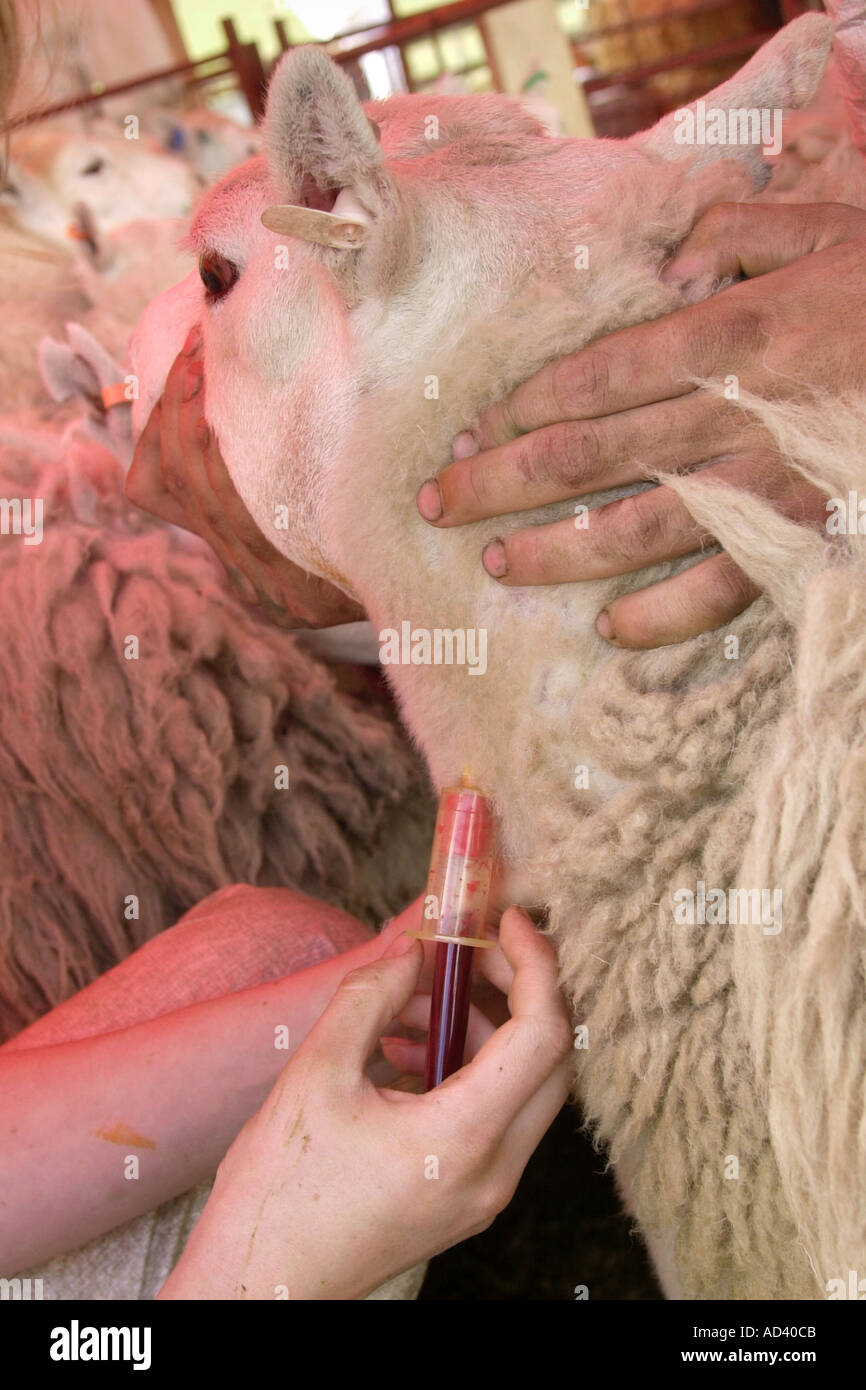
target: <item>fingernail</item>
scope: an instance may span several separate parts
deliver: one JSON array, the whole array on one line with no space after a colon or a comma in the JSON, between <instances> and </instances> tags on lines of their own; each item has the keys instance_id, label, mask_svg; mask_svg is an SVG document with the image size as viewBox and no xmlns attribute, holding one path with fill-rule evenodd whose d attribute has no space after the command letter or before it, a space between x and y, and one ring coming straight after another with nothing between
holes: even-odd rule
<instances>
[{"instance_id":1,"label":"fingernail","mask_svg":"<svg viewBox=\"0 0 866 1390\"><path fill-rule=\"evenodd\" d=\"M501 540L495 539L486 546L482 553L482 562L486 570L492 577L501 578L507 574L508 568L506 552L504 545Z\"/></svg>"},{"instance_id":2,"label":"fingernail","mask_svg":"<svg viewBox=\"0 0 866 1390\"><path fill-rule=\"evenodd\" d=\"M405 932L401 932L395 939L391 941L382 955L386 957L396 957L405 954L414 946L415 938L410 938Z\"/></svg>"},{"instance_id":3,"label":"fingernail","mask_svg":"<svg viewBox=\"0 0 866 1390\"><path fill-rule=\"evenodd\" d=\"M528 912L521 906L512 905L506 910L512 912L520 916L524 921L534 928L537 926Z\"/></svg>"},{"instance_id":4,"label":"fingernail","mask_svg":"<svg viewBox=\"0 0 866 1390\"><path fill-rule=\"evenodd\" d=\"M184 386L183 401L188 401L194 397L199 391L203 383L203 363L194 360L188 367Z\"/></svg>"},{"instance_id":5,"label":"fingernail","mask_svg":"<svg viewBox=\"0 0 866 1390\"><path fill-rule=\"evenodd\" d=\"M607 641L614 641L613 628L613 623L607 610L603 610L597 617L595 626L599 634Z\"/></svg>"},{"instance_id":6,"label":"fingernail","mask_svg":"<svg viewBox=\"0 0 866 1390\"><path fill-rule=\"evenodd\" d=\"M421 516L431 522L437 521L443 514L443 505L439 485L435 478L429 478L423 483L416 496L416 503Z\"/></svg>"},{"instance_id":7,"label":"fingernail","mask_svg":"<svg viewBox=\"0 0 866 1390\"><path fill-rule=\"evenodd\" d=\"M458 434L452 442L452 455L455 460L460 460L468 458L479 452L479 447L472 433L467 430Z\"/></svg>"},{"instance_id":8,"label":"fingernail","mask_svg":"<svg viewBox=\"0 0 866 1390\"><path fill-rule=\"evenodd\" d=\"M201 345L201 336L199 327L196 324L190 331L184 343L182 351L183 355L192 357Z\"/></svg>"},{"instance_id":9,"label":"fingernail","mask_svg":"<svg viewBox=\"0 0 866 1390\"><path fill-rule=\"evenodd\" d=\"M701 270L700 264L694 257L679 259L675 257L661 270L660 278L664 283L682 287L687 282L696 278Z\"/></svg>"},{"instance_id":10,"label":"fingernail","mask_svg":"<svg viewBox=\"0 0 866 1390\"><path fill-rule=\"evenodd\" d=\"M207 448L210 442L211 435L209 427L206 420L202 417L197 423L196 428L196 439L201 448Z\"/></svg>"}]
</instances>

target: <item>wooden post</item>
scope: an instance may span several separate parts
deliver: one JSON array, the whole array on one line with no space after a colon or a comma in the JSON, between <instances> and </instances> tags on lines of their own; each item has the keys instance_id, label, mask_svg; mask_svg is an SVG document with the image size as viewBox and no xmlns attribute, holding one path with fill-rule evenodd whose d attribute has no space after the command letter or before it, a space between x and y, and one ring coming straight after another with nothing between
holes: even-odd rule
<instances>
[{"instance_id":1,"label":"wooden post","mask_svg":"<svg viewBox=\"0 0 866 1390\"><path fill-rule=\"evenodd\" d=\"M150 0L151 6L171 48L175 63L182 63L189 60L189 55L186 50L181 33L171 6L171 0Z\"/></svg>"},{"instance_id":2,"label":"wooden post","mask_svg":"<svg viewBox=\"0 0 866 1390\"><path fill-rule=\"evenodd\" d=\"M238 76L239 83L250 110L253 121L258 124L264 116L266 84L266 75L255 43L241 43L237 35L233 21L225 17L221 22L226 36L227 53Z\"/></svg>"},{"instance_id":3,"label":"wooden post","mask_svg":"<svg viewBox=\"0 0 866 1390\"><path fill-rule=\"evenodd\" d=\"M485 52L486 62L491 74L491 78L493 89L498 92L505 92L503 77L497 60L494 47L490 40L486 15L480 15L477 22L477 26L481 35L483 45Z\"/></svg>"}]
</instances>

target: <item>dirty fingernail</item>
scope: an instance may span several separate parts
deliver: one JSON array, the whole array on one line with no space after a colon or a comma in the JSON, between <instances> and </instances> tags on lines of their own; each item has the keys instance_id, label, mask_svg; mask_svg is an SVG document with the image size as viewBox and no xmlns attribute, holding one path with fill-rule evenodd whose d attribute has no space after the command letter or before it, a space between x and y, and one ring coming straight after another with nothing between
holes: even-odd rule
<instances>
[{"instance_id":1,"label":"dirty fingernail","mask_svg":"<svg viewBox=\"0 0 866 1390\"><path fill-rule=\"evenodd\" d=\"M486 570L492 577L501 578L507 574L508 567L505 547L501 540L495 539L486 546L482 553L482 562Z\"/></svg>"},{"instance_id":2,"label":"dirty fingernail","mask_svg":"<svg viewBox=\"0 0 866 1390\"><path fill-rule=\"evenodd\" d=\"M427 520L433 522L439 520L443 514L443 505L439 485L435 478L429 478L423 483L416 496L416 504L421 515Z\"/></svg>"},{"instance_id":3,"label":"dirty fingernail","mask_svg":"<svg viewBox=\"0 0 866 1390\"><path fill-rule=\"evenodd\" d=\"M701 273L701 266L699 262L694 256L679 258L675 256L661 271L660 278L664 283L682 287L689 281L694 279Z\"/></svg>"},{"instance_id":4,"label":"dirty fingernail","mask_svg":"<svg viewBox=\"0 0 866 1390\"><path fill-rule=\"evenodd\" d=\"M596 629L601 636L606 640L613 640L613 625L609 613L604 609L596 619Z\"/></svg>"},{"instance_id":5,"label":"dirty fingernail","mask_svg":"<svg viewBox=\"0 0 866 1390\"><path fill-rule=\"evenodd\" d=\"M472 433L467 430L458 434L453 441L452 446L452 455L455 460L460 460L468 458L479 452L479 447Z\"/></svg>"},{"instance_id":6,"label":"dirty fingernail","mask_svg":"<svg viewBox=\"0 0 866 1390\"><path fill-rule=\"evenodd\" d=\"M190 331L184 343L182 351L183 355L188 356L192 356L201 344L201 336L199 327L196 325Z\"/></svg>"}]
</instances>

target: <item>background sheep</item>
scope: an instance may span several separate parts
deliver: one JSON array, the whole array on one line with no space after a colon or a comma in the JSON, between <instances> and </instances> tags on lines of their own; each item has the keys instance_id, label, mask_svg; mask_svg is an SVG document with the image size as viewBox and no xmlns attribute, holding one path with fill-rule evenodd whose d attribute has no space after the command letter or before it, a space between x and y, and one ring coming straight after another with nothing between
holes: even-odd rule
<instances>
[{"instance_id":1,"label":"background sheep","mask_svg":"<svg viewBox=\"0 0 866 1390\"><path fill-rule=\"evenodd\" d=\"M14 223L63 248L87 235L82 216L88 215L103 233L141 216L183 218L189 213L201 184L185 162L161 150L156 142L108 135L88 136L62 126L43 125L14 135L0 201Z\"/></svg>"},{"instance_id":2,"label":"background sheep","mask_svg":"<svg viewBox=\"0 0 866 1390\"><path fill-rule=\"evenodd\" d=\"M0 344L0 407L6 413L34 408L41 418L53 416L39 378L35 346L45 333L61 337L69 320L85 323L110 354L123 357L131 330L150 298L178 280L184 268L177 246L201 183L185 161L163 151L153 139L130 140L117 133L87 133L72 126L47 124L13 135L0 194L0 253L8 266L0 293L4 330Z\"/></svg>"},{"instance_id":3,"label":"background sheep","mask_svg":"<svg viewBox=\"0 0 866 1390\"><path fill-rule=\"evenodd\" d=\"M177 109L150 106L142 115L146 131L159 139L163 147L176 153L186 160L204 183L211 184L233 167L259 152L261 148L261 133L256 127L243 125L210 108Z\"/></svg>"},{"instance_id":4,"label":"background sheep","mask_svg":"<svg viewBox=\"0 0 866 1390\"><path fill-rule=\"evenodd\" d=\"M36 460L29 439L22 448L2 451L1 495L45 498L42 543L30 547L20 535L0 539L0 783L3 787L0 838L4 891L0 912L0 1038L8 1038L158 933L213 890L235 882L289 886L338 905L373 925L404 906L422 885L430 823L426 778L372 681L365 703L340 688L339 677L229 594L218 562L197 543L186 546L174 529L144 517L123 498L121 472L112 456L88 440L78 442L98 506L86 522L70 508L68 444L52 459ZM130 893L139 901L133 913L127 912Z\"/></svg>"}]
</instances>

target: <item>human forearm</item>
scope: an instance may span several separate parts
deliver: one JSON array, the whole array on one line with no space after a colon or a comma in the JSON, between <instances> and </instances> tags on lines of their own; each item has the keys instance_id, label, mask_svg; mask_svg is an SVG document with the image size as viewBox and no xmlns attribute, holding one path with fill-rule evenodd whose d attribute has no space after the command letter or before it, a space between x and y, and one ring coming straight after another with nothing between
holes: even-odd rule
<instances>
[{"instance_id":1,"label":"human forearm","mask_svg":"<svg viewBox=\"0 0 866 1390\"><path fill-rule=\"evenodd\" d=\"M173 1012L134 1027L76 1042L0 1053L0 1273L8 1274L75 1246L192 1187L213 1171L237 1132L262 1101L285 1062L325 1006L344 974L369 960L381 947L375 938L354 950L287 978ZM288 1029L288 1047L277 1047L276 1027ZM128 1154L137 1157L138 1176L128 1161Z\"/></svg>"}]
</instances>

